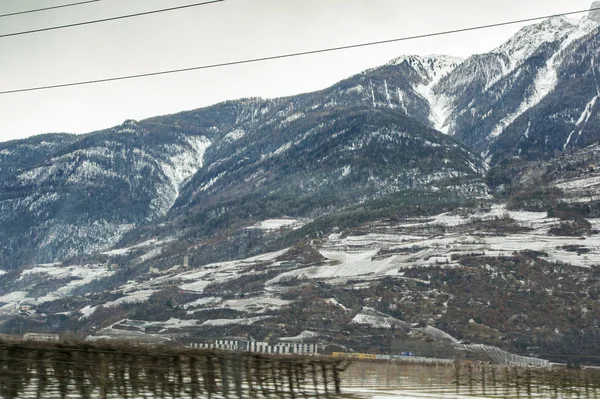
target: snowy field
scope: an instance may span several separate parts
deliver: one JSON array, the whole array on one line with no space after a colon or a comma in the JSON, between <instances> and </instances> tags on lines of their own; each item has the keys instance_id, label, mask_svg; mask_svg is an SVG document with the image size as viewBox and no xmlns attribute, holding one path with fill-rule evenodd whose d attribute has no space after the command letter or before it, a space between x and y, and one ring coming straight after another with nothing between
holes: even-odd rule
<instances>
[{"instance_id":1,"label":"snowy field","mask_svg":"<svg viewBox=\"0 0 600 399\"><path fill-rule=\"evenodd\" d=\"M528 250L543 252L545 261L563 263L584 268L600 263L600 234L583 237L552 236L548 234L549 229L559 224L560 220L548 217L546 213L536 212L511 211L499 204L488 209L475 212L452 212L424 218L415 218L395 223L381 222L370 227L367 233L332 233L315 248L325 260L311 265L297 264L286 256L288 249L234 261L209 264L187 271L177 264L156 274L150 274L142 280L130 281L110 291L118 297L101 305L109 308L124 304L145 303L153 293L170 286L176 286L186 293L201 296L181 306L190 316L199 310L230 309L246 313L247 318L235 320L219 319L204 321L204 325L250 324L261 320L260 315L294 303L279 296L287 290L285 283L290 281L317 280L343 286L351 280L364 284L386 277L415 280L404 275L413 267L457 267L456 256L476 254L484 260L488 257L511 256L516 252ZM70 296L74 289L116 273L106 264L64 266L60 264L34 265L24 270L18 278L19 286L13 291L0 292L0 314L15 315L27 305L33 306ZM264 290L243 298L222 298L217 295L207 296L204 291L213 284L235 283L239 278L264 279ZM161 248L173 239L149 240L131 247L105 252L113 256L121 256L140 250L139 257L159 256ZM295 228L303 223L293 219L265 220L254 227L266 229ZM396 321L370 314L358 316L354 322L360 324L371 322L378 325L396 324ZM41 295L34 285L41 279L58 282L59 287ZM93 315L99 303L78 309L84 318ZM506 223L513 228L493 230L485 223ZM173 323L165 329L190 327L185 323ZM600 219L588 219L594 229L600 228ZM418 280L426 285L430 282Z\"/></svg>"}]
</instances>

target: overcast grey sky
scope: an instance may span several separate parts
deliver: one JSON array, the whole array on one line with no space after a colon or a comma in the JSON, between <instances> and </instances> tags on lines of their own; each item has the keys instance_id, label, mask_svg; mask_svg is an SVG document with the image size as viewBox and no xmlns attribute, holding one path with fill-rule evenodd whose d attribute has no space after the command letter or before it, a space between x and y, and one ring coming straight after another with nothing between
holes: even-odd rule
<instances>
[{"instance_id":1,"label":"overcast grey sky","mask_svg":"<svg viewBox=\"0 0 600 399\"><path fill-rule=\"evenodd\" d=\"M0 39L0 91L27 87L188 67L335 46L387 39L590 8L591 0L228 0L212 5L86 26ZM321 89L364 69L380 65L401 54L443 54L463 56L489 51L506 40L521 27L515 25L505 27L297 58L133 80L36 92L0 95L0 141L51 132L83 133L116 125L127 119L138 119L206 106L224 100L251 96L276 97ZM104 0L91 4L0 19L0 34L108 17L193 3L199 0ZM81 0L0 0L0 14L75 2Z\"/></svg>"}]
</instances>

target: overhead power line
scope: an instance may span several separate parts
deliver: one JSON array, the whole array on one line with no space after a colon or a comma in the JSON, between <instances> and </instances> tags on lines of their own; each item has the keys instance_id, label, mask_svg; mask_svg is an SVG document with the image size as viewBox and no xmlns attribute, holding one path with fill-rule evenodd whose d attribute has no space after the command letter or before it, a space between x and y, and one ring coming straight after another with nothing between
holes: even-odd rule
<instances>
[{"instance_id":1,"label":"overhead power line","mask_svg":"<svg viewBox=\"0 0 600 399\"><path fill-rule=\"evenodd\" d=\"M384 40L341 46L318 49L284 54L239 60L184 68L151 72L105 78L32 87L0 91L0 95L24 92L36 91L109 82L172 74L199 70L210 69L282 59L290 58L308 55L325 53L372 46L439 36L460 33L516 24L536 21L554 17L580 14L600 10L600 7L583 10L563 13L510 21L464 28L437 32Z\"/></svg>"},{"instance_id":2,"label":"overhead power line","mask_svg":"<svg viewBox=\"0 0 600 399\"><path fill-rule=\"evenodd\" d=\"M29 30L5 34L1 34L0 38L12 37L17 36L36 33L68 28L81 26L100 23L111 21L142 16L166 12L202 6L225 1L226 0L211 0L202 2L179 6L161 9L148 11L125 15L95 20L55 26L44 28Z\"/></svg>"},{"instance_id":3,"label":"overhead power line","mask_svg":"<svg viewBox=\"0 0 600 399\"><path fill-rule=\"evenodd\" d=\"M5 14L0 14L0 18L13 16L32 13L51 10L70 7L93 3L101 1L102 0L90 0L86 1L82 1L80 2L67 4L48 7L36 9L22 11L9 13Z\"/></svg>"}]
</instances>

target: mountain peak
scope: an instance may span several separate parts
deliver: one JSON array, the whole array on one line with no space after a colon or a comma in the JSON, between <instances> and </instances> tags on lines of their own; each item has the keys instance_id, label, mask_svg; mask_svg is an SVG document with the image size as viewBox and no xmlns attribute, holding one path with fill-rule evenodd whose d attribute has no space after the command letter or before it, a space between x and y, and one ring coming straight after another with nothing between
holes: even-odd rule
<instances>
[{"instance_id":1,"label":"mountain peak","mask_svg":"<svg viewBox=\"0 0 600 399\"><path fill-rule=\"evenodd\" d=\"M463 61L463 58L445 55L437 54L432 54L424 56L420 55L410 54L412 55L404 55L396 58L390 61L387 65L399 65L406 61L408 63L412 65L417 64L457 64Z\"/></svg>"},{"instance_id":2,"label":"mountain peak","mask_svg":"<svg viewBox=\"0 0 600 399\"><path fill-rule=\"evenodd\" d=\"M457 67L464 59L457 57L437 54L424 56L416 55L405 55L394 59L389 62L388 65L401 65L405 63L409 65L418 73L423 77L427 84L431 85L438 81Z\"/></svg>"},{"instance_id":3,"label":"mountain peak","mask_svg":"<svg viewBox=\"0 0 600 399\"><path fill-rule=\"evenodd\" d=\"M139 126L137 121L132 119L126 119L121 125L113 127L113 131L117 133L133 133L138 131L139 130Z\"/></svg>"},{"instance_id":4,"label":"mountain peak","mask_svg":"<svg viewBox=\"0 0 600 399\"><path fill-rule=\"evenodd\" d=\"M557 16L545 20L536 24L525 26L520 30L509 40L494 51L495 53L506 54L511 60L511 69L512 69L534 54L543 43L550 43L563 40L578 24L562 16Z\"/></svg>"},{"instance_id":5,"label":"mountain peak","mask_svg":"<svg viewBox=\"0 0 600 399\"><path fill-rule=\"evenodd\" d=\"M591 20L595 22L600 24L600 0L595 0L592 4L590 8L592 9L596 9L597 10L590 11L587 17L588 20Z\"/></svg>"}]
</instances>

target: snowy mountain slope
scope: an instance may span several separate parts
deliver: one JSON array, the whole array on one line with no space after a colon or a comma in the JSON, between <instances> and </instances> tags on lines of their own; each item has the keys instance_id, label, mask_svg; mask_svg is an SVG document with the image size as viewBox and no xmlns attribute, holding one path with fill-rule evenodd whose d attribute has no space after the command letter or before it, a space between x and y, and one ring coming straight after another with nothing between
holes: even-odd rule
<instances>
[{"instance_id":1,"label":"snowy mountain slope","mask_svg":"<svg viewBox=\"0 0 600 399\"><path fill-rule=\"evenodd\" d=\"M496 159L508 156L520 155L526 159L544 159L576 148L580 148L598 142L600 124L598 99L600 94L600 70L598 63L600 29L596 29L589 35L565 47L556 70L556 77L552 91L540 99L539 103L523 112L503 133L490 148Z\"/></svg>"},{"instance_id":2,"label":"snowy mountain slope","mask_svg":"<svg viewBox=\"0 0 600 399\"><path fill-rule=\"evenodd\" d=\"M579 22L557 17L524 28L500 47L487 54L475 55L461 64L433 88L434 96L432 102L444 111L445 118L439 128L455 137L470 148L487 156L495 163L507 155L509 147L522 147L509 155L527 155L536 140L530 139L531 130L543 130L559 116L559 123L570 123L570 132L577 129L576 124L582 122L579 117L571 121L561 115L549 114L547 110L537 111L549 96L564 96L565 92L557 93L557 88L562 85L584 90L583 81L578 81L578 71L569 71L569 59L581 55L580 46L594 46L598 23L592 15ZM531 154L531 158L546 157L560 147L551 137L548 149ZM592 112L591 97L585 96L588 112ZM532 112L537 113L536 118L527 116ZM572 111L564 109L558 111L564 114ZM545 145L546 138L542 137L541 147ZM516 138L515 129L522 137ZM531 145L524 145L528 141L532 141ZM503 137L511 134L509 140ZM495 144L500 141L505 144Z\"/></svg>"},{"instance_id":3,"label":"snowy mountain slope","mask_svg":"<svg viewBox=\"0 0 600 399\"><path fill-rule=\"evenodd\" d=\"M205 235L212 229L284 216L309 217L407 189L452 187L456 191L480 195L485 191L478 181L486 170L480 159L450 139L426 129L434 128L447 133L475 153L484 154L493 165L514 156L535 160L598 142L600 82L597 12L578 22L559 17L526 27L494 51L462 60L445 56L403 56L317 92L273 100L247 99L226 102L202 109L127 123L110 131L92 133L86 136L48 135L0 145L0 235L2 262L12 266L33 261L51 261L107 248L124 238L123 245L132 245L166 227L171 236L193 225L203 225ZM158 227L151 224L164 216L167 223Z\"/></svg>"},{"instance_id":4,"label":"snowy mountain slope","mask_svg":"<svg viewBox=\"0 0 600 399\"><path fill-rule=\"evenodd\" d=\"M76 327L88 334L123 336L127 331L136 331L142 338L152 335L176 341L185 336L208 337L251 334L258 339L268 336L295 336L310 328L313 338L340 345L359 346L372 337L379 337L374 345L389 346L384 339L394 331L404 338L421 334L429 341L457 340L497 345L515 351L519 344L535 342L546 355L550 345L572 329L590 329L596 323L600 309L595 297L599 292L597 265L600 260L600 242L597 234L582 238L547 234L562 221L543 212L513 211L501 205L476 210L458 209L453 212L418 218L373 221L357 229L340 231L306 245L228 262L219 262L187 269L174 261L157 271L138 275L134 280L114 280L119 274L127 276L128 270L112 271L101 265L44 265L1 277L0 316L13 317L24 305L32 308L22 320L27 328L52 324L55 329ZM95 290L103 282L118 282ZM599 219L589 219L594 226L600 226ZM151 244L142 251L153 251ZM307 255L311 251L325 256Z\"/></svg>"},{"instance_id":5,"label":"snowy mountain slope","mask_svg":"<svg viewBox=\"0 0 600 399\"><path fill-rule=\"evenodd\" d=\"M506 68L505 75L513 71L536 53L541 46L548 43L563 42L577 27L577 23L564 17L554 17L536 24L527 26L523 28L506 42L490 52L497 54L505 54L510 61ZM491 86L496 82L492 80L488 85Z\"/></svg>"},{"instance_id":6,"label":"snowy mountain slope","mask_svg":"<svg viewBox=\"0 0 600 399\"><path fill-rule=\"evenodd\" d=\"M336 209L406 189L428 187L436 190L450 185L463 192L485 192L481 180L486 168L480 158L471 154L452 139L427 128L415 120L428 121L426 101L414 87L430 84L455 66L455 60L438 57L425 59L409 57L349 79L320 92L273 100L249 99L227 102L203 109L136 122L128 121L116 128L81 136L56 136L57 145L38 147L39 155L24 163L16 163L26 142L8 143L2 153L7 165L13 168L0 183L4 189L0 197L0 252L6 268L33 262L50 262L107 249L125 237L123 244L131 245L145 233L170 230L165 234L175 235L200 220L205 235L243 219L252 224L259 218L291 215L305 217L330 209ZM151 224L168 214L168 228ZM368 81L368 96L356 88ZM264 196L271 198L271 206L265 208ZM399 95L387 98L391 90ZM137 230L145 225L150 230Z\"/></svg>"},{"instance_id":7,"label":"snowy mountain slope","mask_svg":"<svg viewBox=\"0 0 600 399\"><path fill-rule=\"evenodd\" d=\"M399 57L380 67L371 69L342 81L328 89L302 97L297 97L304 103L296 104L296 108L330 107L357 106L367 106L375 108L387 108L392 109L414 118L429 127L436 127L432 122L433 115L437 115L437 111L429 101L430 88L447 75L463 61L459 58L440 55L423 56L413 55Z\"/></svg>"},{"instance_id":8,"label":"snowy mountain slope","mask_svg":"<svg viewBox=\"0 0 600 399\"><path fill-rule=\"evenodd\" d=\"M296 217L311 217L396 192L411 189L440 190L450 188L461 195L486 194L480 179L485 172L485 166L481 159L473 156L451 138L428 128L392 109L367 107L353 108L338 107L325 110L306 111L302 117L278 126L270 125L247 131L243 137L221 150L215 149L207 151L206 165L187 183L169 216L178 229L221 227L250 222L256 218L276 218L285 215Z\"/></svg>"},{"instance_id":9,"label":"snowy mountain slope","mask_svg":"<svg viewBox=\"0 0 600 399\"><path fill-rule=\"evenodd\" d=\"M54 151L46 152L37 164L16 169L14 173L3 180L0 198L0 236L3 267L9 267L16 262L49 262L84 253L90 253L114 245L125 232L162 216L169 210L177 197L180 185L201 167L205 150L211 143L205 136L188 136L175 133L158 137L131 120L111 130L71 140ZM5 154L22 154L21 142L6 146ZM156 146L147 145L153 140L157 140Z\"/></svg>"},{"instance_id":10,"label":"snowy mountain slope","mask_svg":"<svg viewBox=\"0 0 600 399\"><path fill-rule=\"evenodd\" d=\"M415 89L422 97L428 101L429 107L429 112L428 117L431 126L440 131L445 132L444 127L444 123L448 116L446 108L444 104L444 100L436 96L433 89L440 81L454 71L464 60L459 58L444 56L433 56L427 57L409 56L407 57L401 57L390 62L396 64L401 61L407 63L422 76L421 82L417 85Z\"/></svg>"},{"instance_id":11,"label":"snowy mountain slope","mask_svg":"<svg viewBox=\"0 0 600 399\"><path fill-rule=\"evenodd\" d=\"M586 18L593 21L597 23L600 23L600 10L598 10L600 7L600 1L596 0L593 1L591 8L596 10L590 12L588 16Z\"/></svg>"},{"instance_id":12,"label":"snowy mountain slope","mask_svg":"<svg viewBox=\"0 0 600 399\"><path fill-rule=\"evenodd\" d=\"M535 163L514 174L510 183L505 183L504 192L509 193L511 198L511 206L526 209L546 209L551 212L555 211L569 212L571 217L578 215L584 217L595 217L600 216L600 174L597 166L600 162L600 145L596 143L585 148L549 161ZM580 219L578 221L583 223L581 227L585 230L585 223Z\"/></svg>"},{"instance_id":13,"label":"snowy mountain slope","mask_svg":"<svg viewBox=\"0 0 600 399\"><path fill-rule=\"evenodd\" d=\"M21 140L17 140L0 143L0 177L5 178L12 177L21 170L33 167L46 158L48 154L52 154L71 144L78 139L76 135L62 134L44 134Z\"/></svg>"}]
</instances>

